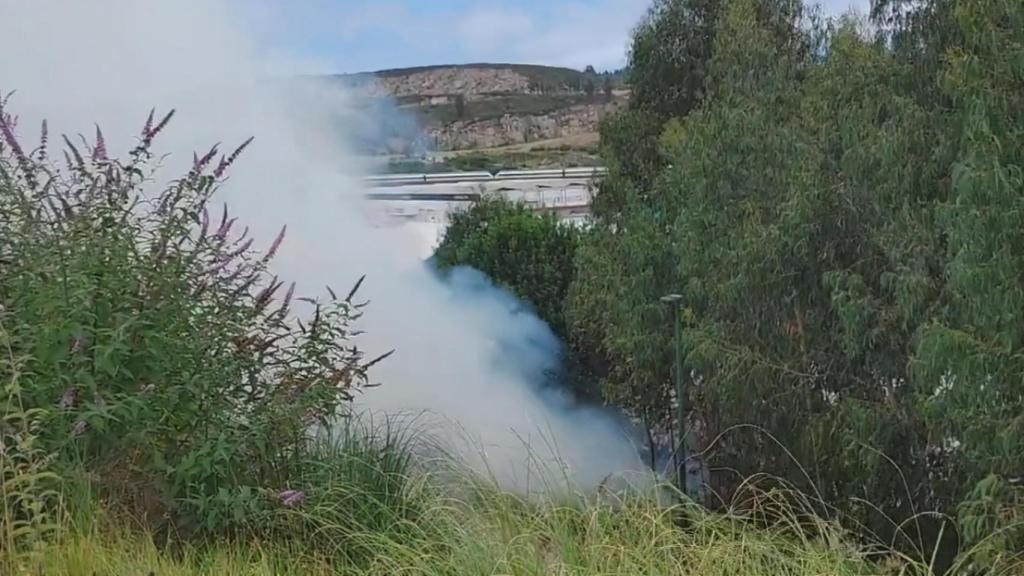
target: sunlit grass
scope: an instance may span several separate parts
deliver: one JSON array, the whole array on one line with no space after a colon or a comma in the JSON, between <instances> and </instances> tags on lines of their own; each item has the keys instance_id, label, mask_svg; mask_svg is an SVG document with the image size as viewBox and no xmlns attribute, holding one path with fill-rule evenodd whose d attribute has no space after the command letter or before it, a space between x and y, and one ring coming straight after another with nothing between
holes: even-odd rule
<instances>
[{"instance_id":1,"label":"sunlit grass","mask_svg":"<svg viewBox=\"0 0 1024 576\"><path fill-rule=\"evenodd\" d=\"M249 531L233 535L189 537L151 525L118 508L103 488L80 480L64 482L64 508L53 513L58 529L35 541L31 550L0 550L0 565L4 574L103 575L268 575L272 574L429 575L562 575L799 576L934 575L926 563L862 544L834 521L820 519L808 498L795 492L752 482L725 512L712 512L686 501L669 507L641 491L605 494L552 492L550 496L522 496L500 489L495 479L452 464L416 465L413 426L351 420L308 452L300 480L310 496L295 508L282 507ZM1015 574L1011 571L972 572L964 562L949 574Z\"/></svg>"},{"instance_id":2,"label":"sunlit grass","mask_svg":"<svg viewBox=\"0 0 1024 576\"><path fill-rule=\"evenodd\" d=\"M451 501L439 496L427 501L422 516L403 530L364 526L361 531L325 520L315 527L322 538L312 547L302 538L261 539L158 546L152 533L98 515L91 529L71 529L21 568L22 573L73 575L116 574L192 575L219 574L495 574L538 575L562 574L611 575L666 574L711 576L722 575L852 575L879 573L858 551L840 538L797 539L785 531L753 528L744 519L711 514L694 507L661 508L639 498L617 506L536 504L505 492L476 490L472 502ZM348 506L359 506L358 496L345 501ZM330 535L338 537L336 549L328 543ZM323 511L311 508L305 513L317 516Z\"/></svg>"}]
</instances>

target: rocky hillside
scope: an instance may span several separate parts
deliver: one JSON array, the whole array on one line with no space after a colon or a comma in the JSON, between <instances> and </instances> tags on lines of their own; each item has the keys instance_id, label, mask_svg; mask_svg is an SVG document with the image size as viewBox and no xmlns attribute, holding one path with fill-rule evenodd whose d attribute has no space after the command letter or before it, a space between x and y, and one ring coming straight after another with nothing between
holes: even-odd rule
<instances>
[{"instance_id":1,"label":"rocky hillside","mask_svg":"<svg viewBox=\"0 0 1024 576\"><path fill-rule=\"evenodd\" d=\"M381 117L379 131L360 144L366 153L415 155L430 151L473 150L548 141L555 145L562 139L578 140L580 136L596 133L600 118L623 104L628 97L620 74L528 65L476 64L472 65L424 67L340 76L335 78L355 90L366 107L374 107L372 117Z\"/></svg>"}]
</instances>

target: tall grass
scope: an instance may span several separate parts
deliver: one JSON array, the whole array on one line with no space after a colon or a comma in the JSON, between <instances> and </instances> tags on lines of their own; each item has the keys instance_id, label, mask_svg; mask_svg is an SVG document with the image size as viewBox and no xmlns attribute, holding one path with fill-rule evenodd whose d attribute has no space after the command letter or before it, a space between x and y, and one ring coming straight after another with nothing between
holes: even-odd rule
<instances>
[{"instance_id":1,"label":"tall grass","mask_svg":"<svg viewBox=\"0 0 1024 576\"><path fill-rule=\"evenodd\" d=\"M909 559L882 548L861 546L839 524L816 518L801 495L750 486L748 493L725 513L713 513L689 502L666 507L639 494L626 494L617 499L588 496L542 500L501 491L490 479L467 472L459 479L450 472L460 466L453 462L441 476L430 473L437 466L418 466L415 428L388 420L348 420L321 439L305 457L311 460L308 472L297 481L307 497L294 507L281 506L268 516L262 530L235 537L166 538L141 521L113 510L95 491L81 491L95 496L72 498L72 505L89 509L61 517L63 526L37 541L36 553L5 565L11 574L91 575L96 574L212 575L223 574L479 575L484 574L547 575L623 575L652 574L705 576L852 575L932 576L926 559ZM980 571L963 562L952 575L1019 574L1020 565Z\"/></svg>"},{"instance_id":2,"label":"tall grass","mask_svg":"<svg viewBox=\"0 0 1024 576\"><path fill-rule=\"evenodd\" d=\"M634 575L638 574L721 575L857 575L881 573L881 568L869 562L853 547L831 545L824 541L803 541L782 533L752 528L739 518L711 515L693 508L685 511L655 507L638 500L618 509L605 506L578 507L531 504L515 496L494 491L486 501L476 501L472 506L432 498L422 517L401 534L393 531L346 533L348 544L359 547L368 556L354 562L344 550L307 547L294 541L264 540L185 547L171 552L155 544L151 534L113 529L71 534L54 545L38 566L40 574L215 574L324 573L380 575L403 574L514 574L521 575L580 574ZM349 506L360 502L350 498Z\"/></svg>"},{"instance_id":3,"label":"tall grass","mask_svg":"<svg viewBox=\"0 0 1024 576\"><path fill-rule=\"evenodd\" d=\"M588 496L539 500L501 491L492 478L471 473L458 462L446 461L423 466L416 456L439 453L435 445L424 446L413 421L376 418L348 418L323 431L302 455L293 487L306 497L296 505L276 507L249 536L189 538L158 533L149 523L115 507L84 476L64 483L68 506L57 508L35 505L23 509L39 513L23 521L5 499L29 503L55 495L43 455L25 459L32 466L5 469L4 547L0 556L3 573L72 575L117 574L189 575L336 574L371 575L410 574L621 575L652 574L708 576L845 575L893 574L931 576L929 565L882 549L859 546L838 524L818 519L806 497L779 490L762 490L754 482L725 514L714 514L686 501L669 508L639 494ZM1019 565L977 572L965 561L952 574L1018 574Z\"/></svg>"}]
</instances>

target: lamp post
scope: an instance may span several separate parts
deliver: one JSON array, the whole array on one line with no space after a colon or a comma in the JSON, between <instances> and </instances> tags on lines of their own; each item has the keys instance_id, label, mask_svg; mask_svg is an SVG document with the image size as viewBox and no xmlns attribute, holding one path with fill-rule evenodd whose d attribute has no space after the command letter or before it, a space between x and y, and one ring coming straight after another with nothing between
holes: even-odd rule
<instances>
[{"instance_id":1,"label":"lamp post","mask_svg":"<svg viewBox=\"0 0 1024 576\"><path fill-rule=\"evenodd\" d=\"M686 461L687 457L685 393L683 379L683 362L681 344L681 322L680 311L682 295L673 293L661 297L660 301L671 309L674 328L675 367L674 378L677 406L676 424L679 441L674 452L680 490L687 491Z\"/></svg>"}]
</instances>

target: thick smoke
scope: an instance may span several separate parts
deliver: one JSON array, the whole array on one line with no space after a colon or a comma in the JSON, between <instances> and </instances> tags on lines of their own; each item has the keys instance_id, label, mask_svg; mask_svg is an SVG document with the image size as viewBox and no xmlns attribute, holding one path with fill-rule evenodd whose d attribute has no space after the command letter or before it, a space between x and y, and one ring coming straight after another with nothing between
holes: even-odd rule
<instances>
[{"instance_id":1,"label":"thick smoke","mask_svg":"<svg viewBox=\"0 0 1024 576\"><path fill-rule=\"evenodd\" d=\"M404 228L375 228L366 223L357 167L343 148L338 125L351 108L336 86L269 76L265 62L280 66L278 55L264 53L234 10L256 10L259 3L217 0L0 0L0 32L4 53L0 61L0 90L18 90L10 106L20 117L21 137L32 138L28 129L48 117L51 133L92 133L95 124L102 125L110 151L127 151L151 107L179 110L175 120L157 143L157 150L171 152L162 175L171 179L189 166L194 150L203 152L219 141L228 149L252 135L256 140L234 167L220 198L268 244L285 223L289 229L274 271L299 283L300 292L319 296L326 284L344 292L364 273L368 277L360 293L370 301L359 344L371 353L397 350L372 376L383 385L368 391L357 402L369 410L426 412L462 431L449 437L470 446L464 453L476 465L486 465L506 486L524 489L544 466L567 476L586 489L612 473L643 468L632 445L614 421L598 410L575 408L570 401L542 391L538 383L557 360L558 342L542 322L473 271L457 271L444 282L421 262L421 236Z\"/></svg>"}]
</instances>

